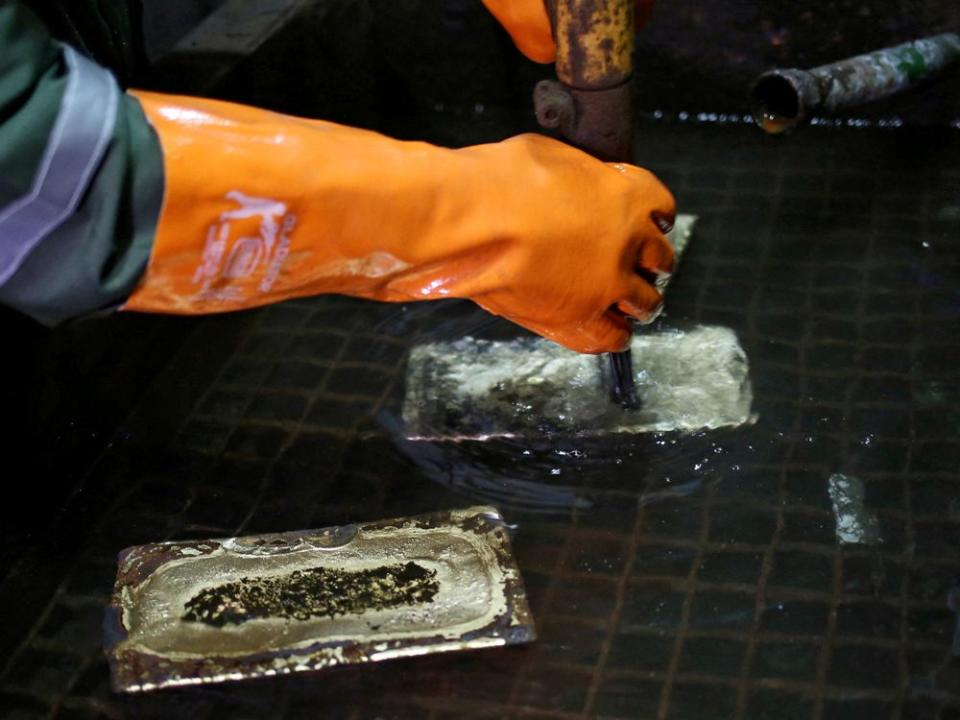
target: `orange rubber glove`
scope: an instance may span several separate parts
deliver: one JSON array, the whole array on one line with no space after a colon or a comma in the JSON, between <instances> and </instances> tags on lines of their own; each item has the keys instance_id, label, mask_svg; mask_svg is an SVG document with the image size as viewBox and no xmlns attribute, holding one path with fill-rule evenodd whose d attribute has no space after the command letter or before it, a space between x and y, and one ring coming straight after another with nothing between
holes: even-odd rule
<instances>
[{"instance_id":1,"label":"orange rubber glove","mask_svg":"<svg viewBox=\"0 0 960 720\"><path fill-rule=\"evenodd\" d=\"M644 322L656 314L662 298L647 280L672 270L673 252L660 229L671 222L675 205L669 192L647 171L623 164L606 164L560 142L537 135L523 135L500 143L452 150L417 142L399 142L371 132L205 99L135 93L159 136L164 158L165 196L147 272L123 309L190 314L223 311L276 302L291 297L336 293L387 301L469 298L488 310L575 350L590 353L623 349L630 337L628 314Z\"/></svg>"},{"instance_id":2,"label":"orange rubber glove","mask_svg":"<svg viewBox=\"0 0 960 720\"><path fill-rule=\"evenodd\" d=\"M555 60L556 50L545 0L482 0L486 7L508 32L519 50L531 60L542 63L549 63ZM638 32L647 25L652 15L655 0L637 0L635 14L635 27Z\"/></svg>"}]
</instances>

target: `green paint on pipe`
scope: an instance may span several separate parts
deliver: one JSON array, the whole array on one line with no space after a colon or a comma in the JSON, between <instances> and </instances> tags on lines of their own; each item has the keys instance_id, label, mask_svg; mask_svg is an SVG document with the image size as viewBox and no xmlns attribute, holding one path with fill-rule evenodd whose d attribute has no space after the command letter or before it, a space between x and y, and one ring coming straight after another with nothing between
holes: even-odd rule
<instances>
[{"instance_id":1,"label":"green paint on pipe","mask_svg":"<svg viewBox=\"0 0 960 720\"><path fill-rule=\"evenodd\" d=\"M914 46L910 45L903 48L896 53L898 69L906 75L911 82L921 80L929 74L930 70L923 56Z\"/></svg>"}]
</instances>

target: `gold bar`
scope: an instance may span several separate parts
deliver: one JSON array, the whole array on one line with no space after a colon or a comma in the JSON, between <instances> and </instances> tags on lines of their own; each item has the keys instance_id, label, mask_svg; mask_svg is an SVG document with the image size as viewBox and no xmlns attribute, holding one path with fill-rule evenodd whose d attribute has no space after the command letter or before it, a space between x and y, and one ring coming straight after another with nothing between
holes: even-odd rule
<instances>
[{"instance_id":1,"label":"gold bar","mask_svg":"<svg viewBox=\"0 0 960 720\"><path fill-rule=\"evenodd\" d=\"M104 626L114 690L130 692L320 670L337 665L371 662L430 653L510 645L536 639L520 573L512 557L507 527L495 507L480 506L413 517L315 530L226 539L159 543L129 548L120 554L116 585Z\"/></svg>"}]
</instances>

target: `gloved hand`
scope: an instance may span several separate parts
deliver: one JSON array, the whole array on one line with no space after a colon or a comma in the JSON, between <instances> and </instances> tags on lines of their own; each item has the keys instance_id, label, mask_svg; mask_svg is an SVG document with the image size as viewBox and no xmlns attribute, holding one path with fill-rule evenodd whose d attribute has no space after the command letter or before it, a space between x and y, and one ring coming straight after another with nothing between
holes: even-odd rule
<instances>
[{"instance_id":1,"label":"gloved hand","mask_svg":"<svg viewBox=\"0 0 960 720\"><path fill-rule=\"evenodd\" d=\"M191 314L230 310L323 293L337 293L388 301L469 298L490 311L579 352L598 352L624 349L631 333L625 313L643 321L654 317L662 299L648 280L672 269L673 253L660 228L673 220L674 206L670 193L646 170L620 164L605 164L556 140L527 134L500 143L452 150L417 142L400 142L369 132L213 100L135 93L158 133L164 157L165 198L147 271L124 309Z\"/></svg>"},{"instance_id":2,"label":"gloved hand","mask_svg":"<svg viewBox=\"0 0 960 720\"><path fill-rule=\"evenodd\" d=\"M482 0L487 8L508 32L519 50L531 60L542 63L549 63L555 60L556 48L552 35L550 22L546 7L545 0ZM637 32L647 25L652 15L655 0L636 0L635 25Z\"/></svg>"}]
</instances>

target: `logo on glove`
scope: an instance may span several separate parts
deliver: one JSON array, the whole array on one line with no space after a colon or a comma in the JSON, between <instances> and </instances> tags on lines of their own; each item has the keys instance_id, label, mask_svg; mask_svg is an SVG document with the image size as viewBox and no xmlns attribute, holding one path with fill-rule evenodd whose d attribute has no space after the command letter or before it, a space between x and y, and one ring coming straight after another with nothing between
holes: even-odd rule
<instances>
[{"instance_id":1,"label":"logo on glove","mask_svg":"<svg viewBox=\"0 0 960 720\"><path fill-rule=\"evenodd\" d=\"M296 216L288 211L287 206L279 201L251 196L233 189L224 196L239 207L222 212L217 221L211 224L208 230L202 261L194 273L193 283L200 286L197 299L237 302L246 298L245 281L263 275L255 288L261 293L268 293L275 283L283 263L289 253L290 235L296 223ZM257 234L243 234L253 229Z\"/></svg>"}]
</instances>

